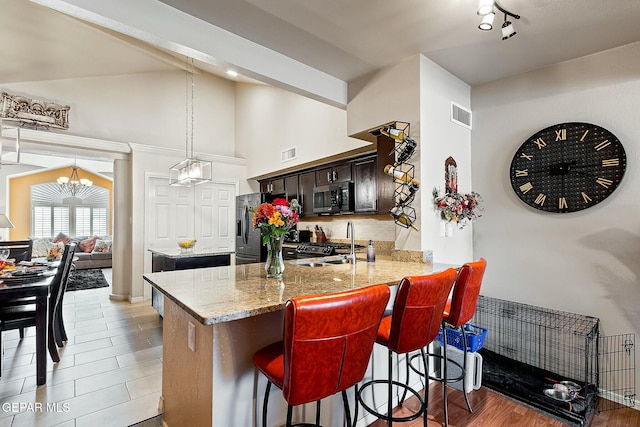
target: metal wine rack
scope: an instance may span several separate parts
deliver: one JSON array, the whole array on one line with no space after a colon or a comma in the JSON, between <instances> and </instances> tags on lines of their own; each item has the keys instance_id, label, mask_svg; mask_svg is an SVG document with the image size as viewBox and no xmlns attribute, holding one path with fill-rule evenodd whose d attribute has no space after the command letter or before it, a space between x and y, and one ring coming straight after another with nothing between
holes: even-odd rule
<instances>
[{"instance_id":1,"label":"metal wine rack","mask_svg":"<svg viewBox=\"0 0 640 427\"><path fill-rule=\"evenodd\" d=\"M394 197L394 207L389 211L396 224L405 228L412 228L418 231L418 228L414 224L416 220L416 211L411 205L419 188L419 182L414 178L415 174L415 169L414 165L406 162L414 155L417 144L410 136L410 123L397 121L381 128L380 132L395 140L394 148L389 155L392 160L392 176L395 184Z\"/></svg>"}]
</instances>

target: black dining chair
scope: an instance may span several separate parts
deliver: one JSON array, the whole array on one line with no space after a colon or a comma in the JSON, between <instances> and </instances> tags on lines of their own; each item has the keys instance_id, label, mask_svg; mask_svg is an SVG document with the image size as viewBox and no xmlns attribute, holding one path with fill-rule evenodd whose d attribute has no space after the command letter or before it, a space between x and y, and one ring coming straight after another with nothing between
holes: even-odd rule
<instances>
[{"instance_id":1,"label":"black dining chair","mask_svg":"<svg viewBox=\"0 0 640 427\"><path fill-rule=\"evenodd\" d=\"M64 342L68 342L68 339L64 325L63 314L62 312L64 296L66 292L69 277L71 273L75 268L73 261L74 256L77 245L72 242L70 249L64 268L65 268L61 281L59 292L59 294L54 312L54 337L58 347L62 347Z\"/></svg>"},{"instance_id":2,"label":"black dining chair","mask_svg":"<svg viewBox=\"0 0 640 427\"><path fill-rule=\"evenodd\" d=\"M14 259L16 264L21 261L30 261L32 257L33 241L34 240L29 239L25 240L5 241L0 241L0 249L9 249L9 254L8 259Z\"/></svg>"},{"instance_id":3,"label":"black dining chair","mask_svg":"<svg viewBox=\"0 0 640 427\"><path fill-rule=\"evenodd\" d=\"M48 301L47 326L47 332L49 340L54 339L57 344L62 342L59 330L59 321L61 324L62 312L62 305L58 304L63 288L63 284L71 269L71 265L76 246L75 242L66 245L61 258L61 262L50 284L50 292ZM0 307L0 348L2 348L2 332L7 330L20 329L20 338L24 338L24 328L34 326L36 326L36 307L32 300L24 299L20 299L13 302L9 302ZM48 345L50 356L54 362L59 362L59 356L56 349L52 345Z\"/></svg>"}]
</instances>

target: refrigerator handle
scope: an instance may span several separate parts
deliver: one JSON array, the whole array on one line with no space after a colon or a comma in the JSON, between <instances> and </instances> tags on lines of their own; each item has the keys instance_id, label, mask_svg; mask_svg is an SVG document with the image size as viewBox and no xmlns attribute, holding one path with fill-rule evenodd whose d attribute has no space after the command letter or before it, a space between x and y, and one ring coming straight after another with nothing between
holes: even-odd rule
<instances>
[{"instance_id":1,"label":"refrigerator handle","mask_svg":"<svg viewBox=\"0 0 640 427\"><path fill-rule=\"evenodd\" d=\"M249 221L251 221L250 215L249 214L249 210L248 206L244 206L244 222L243 220L244 230L243 229L242 232L243 243L246 244L248 243L249 225Z\"/></svg>"},{"instance_id":2,"label":"refrigerator handle","mask_svg":"<svg viewBox=\"0 0 640 427\"><path fill-rule=\"evenodd\" d=\"M236 236L239 237L242 235L242 222L239 218L236 222Z\"/></svg>"}]
</instances>

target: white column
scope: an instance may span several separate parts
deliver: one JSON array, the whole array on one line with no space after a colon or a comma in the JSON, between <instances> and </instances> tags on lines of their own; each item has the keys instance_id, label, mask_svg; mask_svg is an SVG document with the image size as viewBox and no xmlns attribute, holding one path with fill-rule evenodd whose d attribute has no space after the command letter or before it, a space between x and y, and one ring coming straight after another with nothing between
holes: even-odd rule
<instances>
[{"instance_id":1,"label":"white column","mask_svg":"<svg viewBox=\"0 0 640 427\"><path fill-rule=\"evenodd\" d=\"M130 298L132 286L131 280L132 254L131 222L132 216L131 190L132 186L130 159L115 159L114 164L113 204L114 208L112 260L113 275L112 292L109 299L116 300L126 300Z\"/></svg>"}]
</instances>

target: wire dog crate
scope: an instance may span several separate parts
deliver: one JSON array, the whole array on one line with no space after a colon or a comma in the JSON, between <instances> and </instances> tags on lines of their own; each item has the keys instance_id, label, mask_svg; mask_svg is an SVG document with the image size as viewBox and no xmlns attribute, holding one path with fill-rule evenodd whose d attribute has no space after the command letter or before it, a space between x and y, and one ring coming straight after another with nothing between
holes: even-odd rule
<instances>
[{"instance_id":1,"label":"wire dog crate","mask_svg":"<svg viewBox=\"0 0 640 427\"><path fill-rule=\"evenodd\" d=\"M490 330L481 352L483 359L483 384L546 413L551 416L571 425L581 426L586 425L595 410L613 409L624 406L632 406L635 401L634 335L603 337L599 334L600 321L594 317L555 310L488 297L480 295L476 312L470 323ZM599 394L607 399L597 403Z\"/></svg>"}]
</instances>

